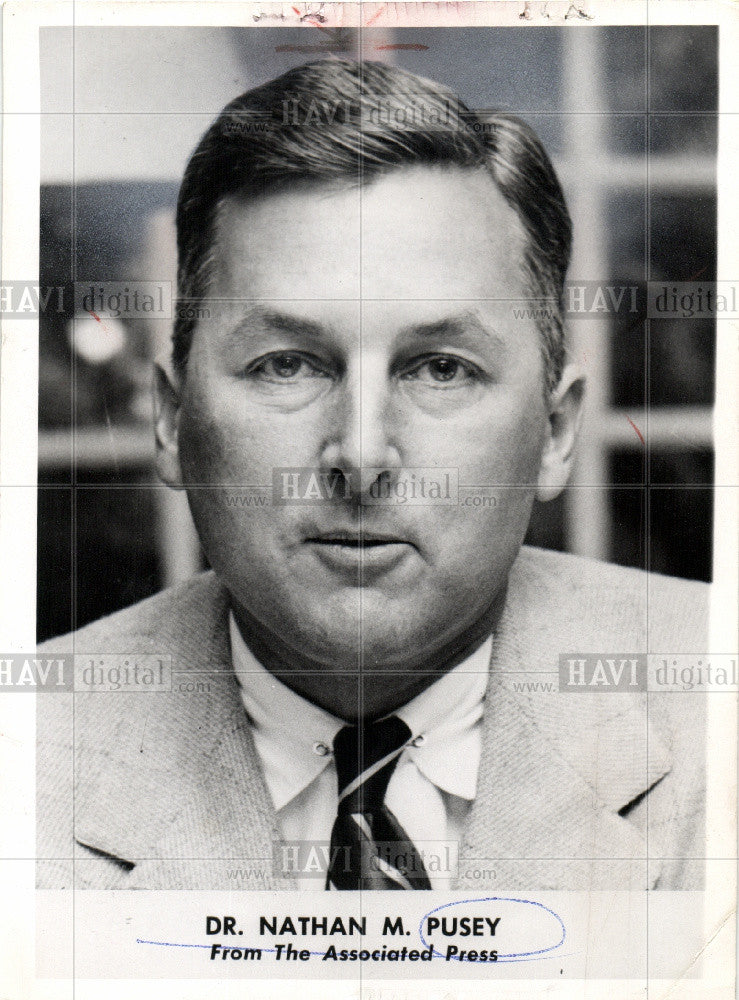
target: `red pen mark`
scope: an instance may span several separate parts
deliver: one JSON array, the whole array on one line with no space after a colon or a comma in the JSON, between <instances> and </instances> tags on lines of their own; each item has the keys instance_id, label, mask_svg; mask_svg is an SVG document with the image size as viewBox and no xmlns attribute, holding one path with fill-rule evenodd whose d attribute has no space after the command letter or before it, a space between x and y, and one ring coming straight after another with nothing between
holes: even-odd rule
<instances>
[{"instance_id":1,"label":"red pen mark","mask_svg":"<svg viewBox=\"0 0 739 1000\"><path fill-rule=\"evenodd\" d=\"M687 281L694 281L702 275L707 269L709 265L706 265L700 269L694 274L687 279Z\"/></svg>"},{"instance_id":2,"label":"red pen mark","mask_svg":"<svg viewBox=\"0 0 739 1000\"><path fill-rule=\"evenodd\" d=\"M100 318L98 314L92 310L86 310L91 317L99 323L100 323L103 329L107 333L111 332L104 321Z\"/></svg>"},{"instance_id":3,"label":"red pen mark","mask_svg":"<svg viewBox=\"0 0 739 1000\"><path fill-rule=\"evenodd\" d=\"M387 5L383 5L367 22L367 26L372 25L381 15L384 11Z\"/></svg>"},{"instance_id":4,"label":"red pen mark","mask_svg":"<svg viewBox=\"0 0 739 1000\"><path fill-rule=\"evenodd\" d=\"M301 17L302 16L300 10L294 6L292 6L292 9L295 14L299 17Z\"/></svg>"},{"instance_id":5,"label":"red pen mark","mask_svg":"<svg viewBox=\"0 0 739 1000\"><path fill-rule=\"evenodd\" d=\"M406 51L427 51L429 46L418 43L397 43L393 44L387 44L375 46L375 51L397 51L401 50Z\"/></svg>"},{"instance_id":6,"label":"red pen mark","mask_svg":"<svg viewBox=\"0 0 739 1000\"><path fill-rule=\"evenodd\" d=\"M643 445L645 445L645 440L642 434L639 429L627 415L627 420L628 422L634 430Z\"/></svg>"}]
</instances>

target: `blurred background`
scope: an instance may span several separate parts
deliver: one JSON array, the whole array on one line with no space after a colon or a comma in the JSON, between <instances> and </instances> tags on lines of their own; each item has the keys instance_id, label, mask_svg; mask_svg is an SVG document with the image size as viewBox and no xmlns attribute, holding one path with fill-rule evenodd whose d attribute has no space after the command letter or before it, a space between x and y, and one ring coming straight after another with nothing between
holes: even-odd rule
<instances>
[{"instance_id":1,"label":"blurred background","mask_svg":"<svg viewBox=\"0 0 739 1000\"><path fill-rule=\"evenodd\" d=\"M570 280L644 286L647 281L713 281L716 264L717 31L705 26L653 27L539 26L531 23L502 28L334 29L251 26L244 28L41 28L42 84L41 284L175 281L174 215L179 179L202 132L228 100L300 63L331 53L388 61L449 85L474 109L497 108L519 115L535 128L551 155L568 199L577 234ZM63 311L41 314L39 419L38 640L69 631L186 577L204 564L184 498L158 485L153 466L150 392L152 359L168 350L172 320L79 315L70 296ZM708 580L711 570L715 329L713 321L593 316L570 323L570 350L589 375L588 413L573 484L558 501L536 507L527 541L668 574Z\"/></svg>"}]
</instances>

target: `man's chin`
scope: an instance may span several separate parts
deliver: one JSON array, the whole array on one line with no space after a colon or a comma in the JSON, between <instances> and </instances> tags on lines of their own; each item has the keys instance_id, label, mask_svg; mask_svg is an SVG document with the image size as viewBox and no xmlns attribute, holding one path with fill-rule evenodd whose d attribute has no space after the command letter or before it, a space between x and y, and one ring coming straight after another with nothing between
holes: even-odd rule
<instances>
[{"instance_id":1,"label":"man's chin","mask_svg":"<svg viewBox=\"0 0 739 1000\"><path fill-rule=\"evenodd\" d=\"M428 669L441 670L479 637L479 627L487 635L492 627L487 608L482 608L472 616L473 604L469 599L450 602L448 591L442 594L424 588L420 582L417 587L406 589L402 595L385 593L379 588L343 588L319 594L300 587L261 607L250 607L235 600L236 616L248 644L268 669L281 669L356 674L363 670L391 673Z\"/></svg>"},{"instance_id":2,"label":"man's chin","mask_svg":"<svg viewBox=\"0 0 739 1000\"><path fill-rule=\"evenodd\" d=\"M359 672L368 670L381 672L408 671L439 660L439 632L430 637L428 629L410 627L409 621L389 622L368 621L365 616L357 616L351 620L343 620L339 628L337 622L324 622L324 628L307 634L302 630L296 638L304 654L317 664L324 664L328 672Z\"/></svg>"}]
</instances>

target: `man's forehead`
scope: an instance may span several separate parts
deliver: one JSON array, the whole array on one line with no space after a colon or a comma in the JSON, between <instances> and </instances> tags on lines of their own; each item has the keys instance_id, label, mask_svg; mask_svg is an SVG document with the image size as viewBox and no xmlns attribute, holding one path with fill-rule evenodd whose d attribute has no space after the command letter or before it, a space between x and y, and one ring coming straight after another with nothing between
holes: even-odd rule
<instances>
[{"instance_id":1,"label":"man's forehead","mask_svg":"<svg viewBox=\"0 0 739 1000\"><path fill-rule=\"evenodd\" d=\"M216 225L214 286L221 295L238 287L248 287L252 296L271 298L293 294L298 298L330 297L399 299L444 297L465 299L487 296L494 287L509 288L520 283L525 237L518 218L485 172L446 167L400 168L365 185L346 187L306 185L248 200L229 198L222 203Z\"/></svg>"},{"instance_id":2,"label":"man's forehead","mask_svg":"<svg viewBox=\"0 0 739 1000\"><path fill-rule=\"evenodd\" d=\"M357 333L359 347L370 348L374 339L371 335L376 325L375 318L387 315L387 303L373 303L360 309L357 303L343 302L344 309L326 308L326 302L287 300L282 302L245 301L237 313L238 319L224 331L225 338L236 349L245 341L267 335L283 335L301 342L340 341L348 329ZM425 302L413 301L393 302L392 333L399 343L425 341L432 345L442 341L470 347L479 346L484 342L495 350L506 350L506 340L474 304L430 300Z\"/></svg>"}]
</instances>

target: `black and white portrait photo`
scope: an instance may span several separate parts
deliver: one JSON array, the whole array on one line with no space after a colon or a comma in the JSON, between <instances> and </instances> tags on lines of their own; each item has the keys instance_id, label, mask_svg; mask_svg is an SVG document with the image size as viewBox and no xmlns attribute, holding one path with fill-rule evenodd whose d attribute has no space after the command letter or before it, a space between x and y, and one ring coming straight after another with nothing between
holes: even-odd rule
<instances>
[{"instance_id":1,"label":"black and white portrait photo","mask_svg":"<svg viewBox=\"0 0 739 1000\"><path fill-rule=\"evenodd\" d=\"M260 952L262 976L280 976L293 944L317 978L338 976L330 948L350 948L346 976L482 977L481 963L521 977L652 980L683 974L663 929L670 914L683 948L700 947L735 881L733 728L736 704L736 322L739 308L725 253L722 56L730 28L669 2L644 20L616 1L442 5L239 5L239 16L194 24L181 12L155 22L78 20L38 26L38 275L5 272L3 316L38 329L33 503L35 643L29 664L21 640L5 642L8 679L35 684L33 882L50 915L71 905L75 927L112 926L122 900L160 899L166 927L151 923L102 968L130 969L129 947L150 970L173 955L216 978ZM217 899L177 936L174 893L188 914L200 898ZM600 920L608 927L597 959L586 957ZM80 939L78 968L88 968L90 946Z\"/></svg>"}]
</instances>

